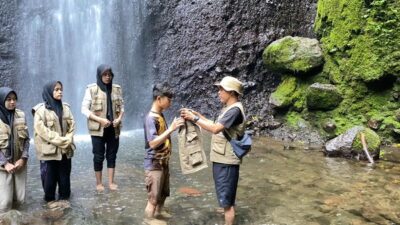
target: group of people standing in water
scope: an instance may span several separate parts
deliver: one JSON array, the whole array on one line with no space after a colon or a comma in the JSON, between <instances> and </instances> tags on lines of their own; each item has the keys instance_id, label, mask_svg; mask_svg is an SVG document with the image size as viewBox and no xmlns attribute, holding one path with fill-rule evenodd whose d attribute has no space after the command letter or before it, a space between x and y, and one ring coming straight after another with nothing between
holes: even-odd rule
<instances>
[{"instance_id":1,"label":"group of people standing in water","mask_svg":"<svg viewBox=\"0 0 400 225\"><path fill-rule=\"evenodd\" d=\"M216 121L209 120L201 114L191 109L184 108L180 110L180 117L176 119L168 126L163 114L171 105L174 94L169 86L165 84L156 84L153 88L153 100L151 108L144 121L145 145L145 157L144 161L145 179L148 201L145 211L145 215L150 218L169 215L163 210L165 200L169 195L169 161L171 154L171 140L170 135L188 120L212 133L210 158L213 163L213 176L219 205L224 209L226 225L233 225L235 216L234 208L241 160L235 156L229 142L223 133L228 133L231 138L240 138L244 131L245 116L243 107L238 98L243 95L243 84L235 78L227 76L217 83L219 98L224 107ZM33 132L36 155L40 163L40 172L45 202L69 200L71 192L70 176L71 172L71 162L75 149L74 139L75 129L75 121L71 111L70 105L62 101L63 91L63 84L59 81L50 81L44 85L42 94L43 102L33 107L32 112L34 119ZM121 122L124 115L124 102L121 86L113 83L114 75L110 66L100 65L97 69L96 83L87 86L81 107L81 113L87 117L87 126L92 142L93 162L96 180L96 191L104 191L102 175L104 158L107 162L108 184L109 190L117 190L118 186L114 181L116 158L119 146L119 137L121 129ZM7 87L0 87L0 162L0 213L19 206L24 202L27 173L27 163L29 156L29 134L24 112L16 108L18 98L17 92ZM58 196L56 192L58 186Z\"/></svg>"}]
</instances>

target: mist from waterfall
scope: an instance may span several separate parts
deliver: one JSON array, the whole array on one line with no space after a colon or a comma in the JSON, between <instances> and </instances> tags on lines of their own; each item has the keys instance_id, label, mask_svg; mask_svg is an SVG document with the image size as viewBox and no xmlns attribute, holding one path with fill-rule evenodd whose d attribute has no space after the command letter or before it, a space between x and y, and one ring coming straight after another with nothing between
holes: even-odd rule
<instances>
[{"instance_id":1,"label":"mist from waterfall","mask_svg":"<svg viewBox=\"0 0 400 225\"><path fill-rule=\"evenodd\" d=\"M141 119L139 113L133 113L135 107L141 108L142 101L132 105L132 99L147 99L143 96L147 93L149 83L144 81L144 75L137 73L138 62L135 61L137 52L138 41L143 23L145 0L35 0L20 2L19 54L21 61L21 67L17 82L20 105L26 112L30 112L31 107L42 101L41 96L43 84L50 80L60 80L64 86L64 94L63 101L70 104L77 122L78 132L86 132L86 120L80 112L80 105L87 85L96 82L96 69L98 65L104 63L112 66L115 77L114 82L122 86L125 99L129 99L129 105L125 105L128 116L124 121L131 121L128 126L132 128L142 123L132 123Z\"/></svg>"}]
</instances>

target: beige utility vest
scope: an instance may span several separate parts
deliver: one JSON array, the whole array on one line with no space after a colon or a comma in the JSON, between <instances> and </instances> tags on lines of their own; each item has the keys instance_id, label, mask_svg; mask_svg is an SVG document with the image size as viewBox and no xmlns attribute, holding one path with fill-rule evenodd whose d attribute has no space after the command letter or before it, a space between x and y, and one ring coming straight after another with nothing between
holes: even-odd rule
<instances>
[{"instance_id":1,"label":"beige utility vest","mask_svg":"<svg viewBox=\"0 0 400 225\"><path fill-rule=\"evenodd\" d=\"M217 134L213 134L211 138L211 144L210 161L214 162L226 164L237 165L241 163L241 161L234 153L231 145L224 135L222 131ZM241 102L237 102L225 108L222 111L222 112L218 118L219 121L228 110L234 107L238 107L242 114L243 118L243 122L236 126L232 127L228 129L225 129L231 138L234 139L238 137L243 135L245 130L245 123L246 119L242 103Z\"/></svg>"},{"instance_id":2,"label":"beige utility vest","mask_svg":"<svg viewBox=\"0 0 400 225\"><path fill-rule=\"evenodd\" d=\"M73 138L71 145L66 148L58 147L62 142L61 138L69 136L73 137L75 131L75 122L71 112L70 107L67 103L63 103L63 107L62 130L57 114L53 110L49 110L45 107L44 103L40 103L33 108L34 114L34 139L36 154L38 160L56 160L60 161L62 158L62 154L66 154L67 158L72 158L76 147L73 142Z\"/></svg>"},{"instance_id":3,"label":"beige utility vest","mask_svg":"<svg viewBox=\"0 0 400 225\"><path fill-rule=\"evenodd\" d=\"M14 157L13 162L14 162L20 159L22 155L25 140L29 138L28 132L28 128L26 124L25 113L18 109L15 110L14 119L14 124L13 122L14 128ZM0 150L4 153L2 154L6 154L6 148L8 147L9 143L9 137L11 133L11 127L2 121L0 119ZM0 166L0 170L4 170L4 168Z\"/></svg>"},{"instance_id":4,"label":"beige utility vest","mask_svg":"<svg viewBox=\"0 0 400 225\"><path fill-rule=\"evenodd\" d=\"M91 96L91 103L89 109L92 112L97 116L102 118L106 118L107 110L107 94L99 88L97 84L94 83L89 85L88 86ZM121 86L114 84L112 86L112 92L111 96L112 104L113 115L114 119L118 118L121 112L122 108L123 100ZM102 127L100 123L94 120L88 118L87 122L88 126L89 134L92 136L98 136L102 137L104 132L104 127ZM115 135L117 138L120 134L120 131L122 126L121 123L115 128Z\"/></svg>"},{"instance_id":5,"label":"beige utility vest","mask_svg":"<svg viewBox=\"0 0 400 225\"><path fill-rule=\"evenodd\" d=\"M199 126L190 121L185 121L185 126L180 127L178 137L178 144L179 156L181 168L183 174L188 174L196 172L208 167L207 162L206 155L203 148L203 139L201 131Z\"/></svg>"}]
</instances>

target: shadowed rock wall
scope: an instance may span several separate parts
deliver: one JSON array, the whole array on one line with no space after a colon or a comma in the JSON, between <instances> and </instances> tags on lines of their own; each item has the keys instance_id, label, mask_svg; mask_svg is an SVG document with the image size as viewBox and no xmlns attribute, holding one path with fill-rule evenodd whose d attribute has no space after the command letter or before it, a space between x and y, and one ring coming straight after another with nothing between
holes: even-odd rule
<instances>
[{"instance_id":1,"label":"shadowed rock wall","mask_svg":"<svg viewBox=\"0 0 400 225\"><path fill-rule=\"evenodd\" d=\"M1 1L0 4L0 86L13 86L13 77L17 74L18 68L18 61L16 53L16 30L17 20L16 16L17 12L17 1Z\"/></svg>"},{"instance_id":2,"label":"shadowed rock wall","mask_svg":"<svg viewBox=\"0 0 400 225\"><path fill-rule=\"evenodd\" d=\"M159 0L149 0L147 5L149 14L146 29L143 34L147 44L144 45L151 54L147 55L151 73L156 82L168 81L173 87L177 93L172 109L175 116L177 110L181 105L192 108L213 118L221 107L217 95L216 89L212 87L213 83L228 74L246 82L246 87L244 99L248 115L262 122L255 124L261 133L270 133L271 116L272 112L268 103L268 97L280 81L280 76L269 71L262 63L262 52L267 45L275 40L288 35L310 37L314 37L313 26L316 10L316 0L265 0L261 1L251 0L247 1L237 0L216 0L212 1L178 0L173 1ZM278 131L274 135L286 136L285 132Z\"/></svg>"}]
</instances>

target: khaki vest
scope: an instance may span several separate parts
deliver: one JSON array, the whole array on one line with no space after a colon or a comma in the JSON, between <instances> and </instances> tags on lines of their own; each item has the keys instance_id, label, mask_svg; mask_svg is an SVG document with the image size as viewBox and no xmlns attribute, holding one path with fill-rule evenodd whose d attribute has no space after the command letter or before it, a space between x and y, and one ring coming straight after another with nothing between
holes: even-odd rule
<instances>
[{"instance_id":1,"label":"khaki vest","mask_svg":"<svg viewBox=\"0 0 400 225\"><path fill-rule=\"evenodd\" d=\"M190 121L185 121L185 125L180 128L178 136L178 143L180 163L183 174L188 174L196 172L208 167L207 162L206 155L203 148L203 139L202 134L200 129L197 125Z\"/></svg>"},{"instance_id":2,"label":"khaki vest","mask_svg":"<svg viewBox=\"0 0 400 225\"><path fill-rule=\"evenodd\" d=\"M28 128L26 124L25 113L18 109L15 110L14 121L14 157L13 162L14 162L20 159L22 155L22 153L24 149L24 143L26 139L29 139ZM9 137L11 133L11 129L10 126L4 123L0 119L0 150L4 153L2 154L6 154L6 149L4 148L7 148L9 144ZM4 170L4 168L0 166L0 170Z\"/></svg>"},{"instance_id":3,"label":"khaki vest","mask_svg":"<svg viewBox=\"0 0 400 225\"><path fill-rule=\"evenodd\" d=\"M107 110L107 96L105 92L104 92L95 84L91 84L86 88L89 88L91 95L91 103L89 109L92 112L97 116L102 118L106 118ZM113 84L112 87L112 92L111 96L113 113L113 118L118 118L120 114L123 103L122 90L119 85ZM90 136L98 136L102 137L103 135L104 129L99 122L93 120L88 118L87 123ZM115 127L115 134L117 138L120 134L120 131L122 126L120 122L119 127Z\"/></svg>"},{"instance_id":4,"label":"khaki vest","mask_svg":"<svg viewBox=\"0 0 400 225\"><path fill-rule=\"evenodd\" d=\"M232 147L228 141L223 134L223 130L217 134L213 134L211 138L211 145L210 160L213 162L235 165L240 165L241 161L234 153ZM245 123L246 119L243 108L242 103L237 102L223 109L222 112L218 118L218 120L221 119L228 110L234 107L238 107L242 113L243 117L243 122L239 125L227 129L227 132L231 138L236 138L243 135L245 130Z\"/></svg>"},{"instance_id":5,"label":"khaki vest","mask_svg":"<svg viewBox=\"0 0 400 225\"><path fill-rule=\"evenodd\" d=\"M63 114L62 125L63 129L61 131L61 128L57 114L52 110L46 109L44 103L40 103L33 108L34 114L34 141L35 145L36 153L38 160L62 160L62 154L64 154L69 158L73 157L75 146L73 141L73 137L75 132L75 123L70 107L67 103L63 103ZM61 143L63 143L61 139L66 137L70 137L72 141L68 147L60 147Z\"/></svg>"}]
</instances>

